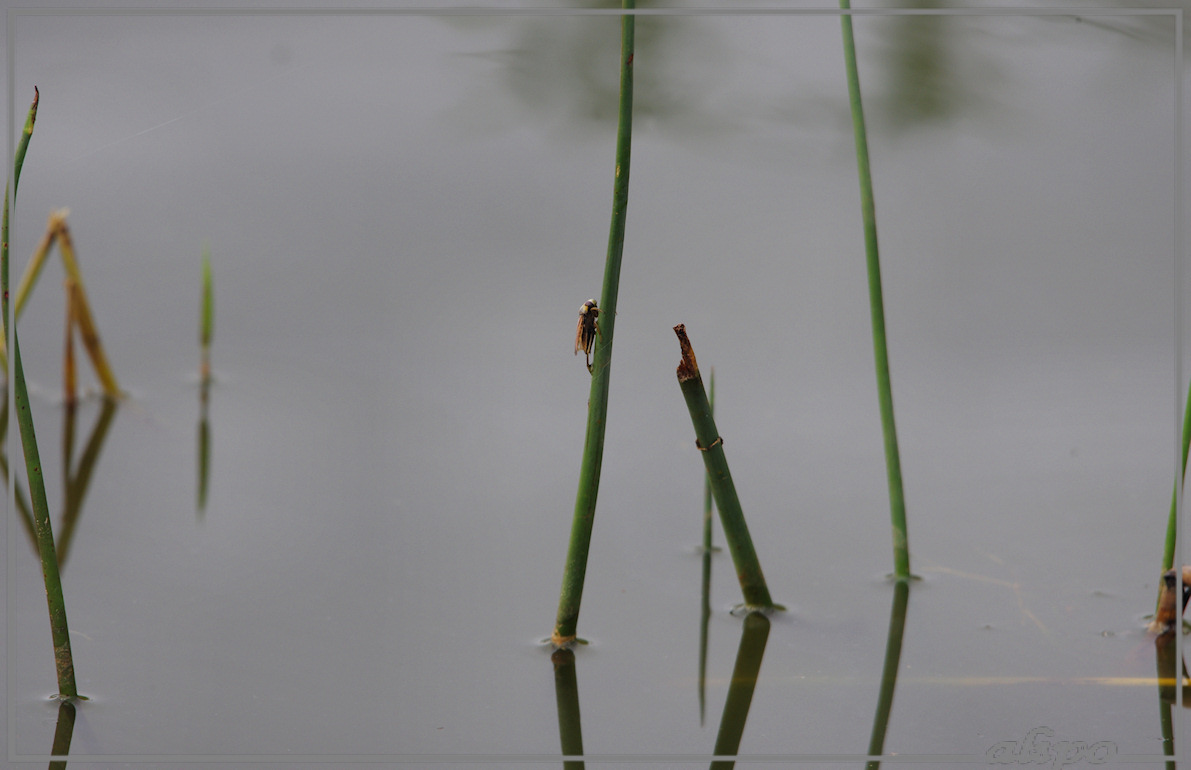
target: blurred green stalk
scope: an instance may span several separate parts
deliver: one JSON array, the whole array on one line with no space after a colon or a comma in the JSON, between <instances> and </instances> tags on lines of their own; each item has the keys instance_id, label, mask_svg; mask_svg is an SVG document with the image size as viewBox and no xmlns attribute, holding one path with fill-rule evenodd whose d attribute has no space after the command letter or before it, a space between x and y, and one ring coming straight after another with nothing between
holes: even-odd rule
<instances>
[{"instance_id":1,"label":"blurred green stalk","mask_svg":"<svg viewBox=\"0 0 1191 770\"><path fill-rule=\"evenodd\" d=\"M710 407L693 351L683 324L674 327L682 352L682 360L677 371L678 381L689 411L719 512L726 539L737 573L746 605L751 608L777 609L769 592L750 536L724 454L723 443L710 412Z\"/></svg>"},{"instance_id":2,"label":"blurred green stalk","mask_svg":"<svg viewBox=\"0 0 1191 770\"><path fill-rule=\"evenodd\" d=\"M621 14L621 58L619 111L616 151L613 204L604 278L600 302L600 322L594 350L587 426L571 534L555 626L551 639L557 647L575 641L576 631L596 505L602 461L608 402L612 345L627 211L633 100L633 68L635 17L631 12ZM629 12L635 8L635 0L623 0L622 9Z\"/></svg>"},{"instance_id":3,"label":"blurred green stalk","mask_svg":"<svg viewBox=\"0 0 1191 770\"><path fill-rule=\"evenodd\" d=\"M200 376L200 416L198 432L198 473L197 508L200 513L205 510L208 491L210 464L210 429L208 417L209 392L211 379L210 348L213 337L214 310L213 289L213 279L209 247L204 243L202 255L202 296L200 314L200 339L201 353Z\"/></svg>"},{"instance_id":4,"label":"blurred green stalk","mask_svg":"<svg viewBox=\"0 0 1191 770\"><path fill-rule=\"evenodd\" d=\"M841 17L846 69L857 156L865 239L875 363L885 448L893 539L895 568L894 575L899 581L911 578L902 476L893 409L879 258L874 199L851 15L845 12ZM840 9L850 11L849 0L840 0Z\"/></svg>"},{"instance_id":5,"label":"blurred green stalk","mask_svg":"<svg viewBox=\"0 0 1191 770\"><path fill-rule=\"evenodd\" d=\"M60 694L64 698L78 698L67 619L44 482L20 352L17 330L14 323L11 328L14 395L18 422L24 454L34 517L35 531L46 590ZM9 319L9 195L6 190L4 206L0 255L0 287L3 318ZM17 150L11 187L12 200L15 204L20 172L36 118L38 96L36 91Z\"/></svg>"},{"instance_id":6,"label":"blurred green stalk","mask_svg":"<svg viewBox=\"0 0 1191 770\"><path fill-rule=\"evenodd\" d=\"M213 288L213 281L209 247L204 243L202 255L202 297L200 322L201 368L201 378L205 383L210 377L210 347L213 336L213 319L214 311Z\"/></svg>"},{"instance_id":7,"label":"blurred green stalk","mask_svg":"<svg viewBox=\"0 0 1191 770\"><path fill-rule=\"evenodd\" d=\"M1164 573L1173 567L1177 529L1177 506L1179 483L1177 477L1172 490L1172 496L1168 518L1161 572ZM1190 385L1185 405L1181 439L1181 464L1179 474L1185 479L1189 448L1191 444L1191 387ZM1161 582L1159 582L1159 597L1161 593Z\"/></svg>"}]
</instances>

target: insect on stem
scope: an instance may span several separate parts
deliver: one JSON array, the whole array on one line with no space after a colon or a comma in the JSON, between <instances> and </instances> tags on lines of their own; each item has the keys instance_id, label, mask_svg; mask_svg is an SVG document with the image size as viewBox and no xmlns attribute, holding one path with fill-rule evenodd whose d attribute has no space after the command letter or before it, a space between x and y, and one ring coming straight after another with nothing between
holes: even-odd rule
<instances>
[{"instance_id":1,"label":"insect on stem","mask_svg":"<svg viewBox=\"0 0 1191 770\"><path fill-rule=\"evenodd\" d=\"M590 354L599 330L597 319L599 314L599 310L595 299L589 299L580 307L575 338L574 351L576 355L580 350L584 350L588 372L592 373L592 367L590 359Z\"/></svg>"}]
</instances>

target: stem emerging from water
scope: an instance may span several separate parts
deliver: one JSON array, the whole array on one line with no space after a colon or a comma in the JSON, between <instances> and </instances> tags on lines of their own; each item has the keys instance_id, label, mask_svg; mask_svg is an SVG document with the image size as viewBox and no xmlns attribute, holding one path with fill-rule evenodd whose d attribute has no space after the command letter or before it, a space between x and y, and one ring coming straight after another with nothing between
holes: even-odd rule
<instances>
[{"instance_id":1,"label":"stem emerging from water","mask_svg":"<svg viewBox=\"0 0 1191 770\"><path fill-rule=\"evenodd\" d=\"M1177 478L1173 487L1165 540L1161 572L1164 573L1173 567L1177 528L1177 498L1179 485ZM1188 396L1185 406L1181 440L1181 463L1179 472L1185 479L1189 450L1191 446L1191 386L1189 386Z\"/></svg>"},{"instance_id":2,"label":"stem emerging from water","mask_svg":"<svg viewBox=\"0 0 1191 770\"><path fill-rule=\"evenodd\" d=\"M693 351L683 325L679 324L673 329L678 337L682 353L682 360L677 371L678 381L689 411L722 524L744 597L745 604L751 608L777 609L771 598L743 514L723 450L723 441L717 430Z\"/></svg>"},{"instance_id":3,"label":"stem emerging from water","mask_svg":"<svg viewBox=\"0 0 1191 770\"><path fill-rule=\"evenodd\" d=\"M904 494L892 399L890 373L885 330L885 321L873 191L851 16L846 12L841 18L846 69L857 156L865 239L875 363L886 459L892 528L896 579L905 580L911 577L906 523ZM850 10L849 0L839 0L842 11Z\"/></svg>"},{"instance_id":4,"label":"stem emerging from water","mask_svg":"<svg viewBox=\"0 0 1191 770\"><path fill-rule=\"evenodd\" d=\"M558 647L575 641L578 617L594 518L602 461L609 389L612 346L627 211L632 119L635 15L626 13L621 16L621 57L620 94L612 213L604 277L600 305L600 328L595 344L585 441L569 546L552 642ZM635 0L622 0L623 9L630 12L635 6Z\"/></svg>"},{"instance_id":5,"label":"stem emerging from water","mask_svg":"<svg viewBox=\"0 0 1191 770\"><path fill-rule=\"evenodd\" d=\"M34 527L45 583L60 695L67 698L78 698L66 613L45 488L15 324L11 328L14 395L18 422L25 460L34 518ZM9 197L6 191L3 215L3 234L0 249L0 292L3 316L9 319ZM18 148L11 187L12 199L15 203L20 171L36 117L38 99L37 89Z\"/></svg>"}]
</instances>

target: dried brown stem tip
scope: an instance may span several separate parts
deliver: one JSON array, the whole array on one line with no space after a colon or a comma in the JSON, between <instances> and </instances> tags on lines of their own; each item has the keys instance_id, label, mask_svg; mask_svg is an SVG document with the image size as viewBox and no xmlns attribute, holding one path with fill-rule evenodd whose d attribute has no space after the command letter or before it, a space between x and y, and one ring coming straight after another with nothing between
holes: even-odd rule
<instances>
[{"instance_id":1,"label":"dried brown stem tip","mask_svg":"<svg viewBox=\"0 0 1191 770\"><path fill-rule=\"evenodd\" d=\"M679 382L689 381L700 377L698 366L692 347L686 333L685 324L679 324L673 328L678 338L681 350L682 360L677 368L677 375Z\"/></svg>"}]
</instances>

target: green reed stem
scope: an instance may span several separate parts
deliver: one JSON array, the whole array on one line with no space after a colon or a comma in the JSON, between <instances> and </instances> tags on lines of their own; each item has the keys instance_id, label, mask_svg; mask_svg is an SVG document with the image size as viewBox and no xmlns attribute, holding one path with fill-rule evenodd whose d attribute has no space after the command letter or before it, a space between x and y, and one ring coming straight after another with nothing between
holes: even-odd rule
<instances>
[{"instance_id":1,"label":"green reed stem","mask_svg":"<svg viewBox=\"0 0 1191 770\"><path fill-rule=\"evenodd\" d=\"M1176 478L1172 491L1172 495L1168 518L1161 572L1165 572L1173 567L1177 528L1177 499L1179 484ZM1179 473L1185 479L1189 448L1191 444L1191 386L1189 386L1188 396L1185 405L1184 417L1181 440L1181 464Z\"/></svg>"},{"instance_id":2,"label":"green reed stem","mask_svg":"<svg viewBox=\"0 0 1191 770\"><path fill-rule=\"evenodd\" d=\"M202 255L202 296L200 326L200 343L202 351L203 369L203 379L209 378L209 352L213 334L214 312L213 281L209 247L204 244Z\"/></svg>"},{"instance_id":3,"label":"green reed stem","mask_svg":"<svg viewBox=\"0 0 1191 770\"><path fill-rule=\"evenodd\" d=\"M845 12L841 17L846 69L857 157L865 240L875 364L884 439L893 539L895 569L894 576L901 581L911 578L903 486L891 391L891 382L885 328L885 321L873 191L851 15ZM841 10L850 10L849 0L840 0Z\"/></svg>"},{"instance_id":4,"label":"green reed stem","mask_svg":"<svg viewBox=\"0 0 1191 770\"><path fill-rule=\"evenodd\" d=\"M44 481L24 375L17 331L14 327L12 335L12 356L18 424L20 429L35 524L35 531L45 584L60 694L68 698L78 697L66 612L53 533L50 521Z\"/></svg>"},{"instance_id":5,"label":"green reed stem","mask_svg":"<svg viewBox=\"0 0 1191 770\"><path fill-rule=\"evenodd\" d=\"M678 381L689 411L719 512L726 539L737 573L746 605L752 608L778 609L771 598L744 517L723 450L723 442L716 427L694 354L683 324L674 327L682 352L682 360L677 371Z\"/></svg>"},{"instance_id":6,"label":"green reed stem","mask_svg":"<svg viewBox=\"0 0 1191 770\"><path fill-rule=\"evenodd\" d=\"M67 619L44 482L16 329L14 324L11 329L14 394L18 424L23 447L34 518L35 531L46 590L60 694L68 698L78 697L71 651ZM3 232L0 250L0 303L4 319L9 318L9 197L6 191L3 218ZM20 171L36 117L38 96L37 89L17 151L11 188L12 199L15 204Z\"/></svg>"},{"instance_id":7,"label":"green reed stem","mask_svg":"<svg viewBox=\"0 0 1191 770\"><path fill-rule=\"evenodd\" d=\"M612 213L604 277L600 302L599 329L594 350L587 426L570 541L552 642L556 645L567 644L575 640L579 611L594 518L602 462L609 390L612 346L627 211L633 100L633 69L635 16L629 12L621 15L621 53L620 94ZM635 0L622 0L622 10L631 11L635 6Z\"/></svg>"},{"instance_id":8,"label":"green reed stem","mask_svg":"<svg viewBox=\"0 0 1191 770\"><path fill-rule=\"evenodd\" d=\"M17 185L35 122L39 97L39 92L35 86L35 95L24 127L17 146L14 158L11 192L14 206ZM10 243L9 228L9 198L10 190L6 188L4 202L2 223L0 223L0 254L6 271ZM7 285L7 272L4 276L5 286L4 303L8 302ZM0 360L3 364L4 370L7 371L7 355L0 355ZM0 321L7 328L8 313L5 309L4 316Z\"/></svg>"},{"instance_id":9,"label":"green reed stem","mask_svg":"<svg viewBox=\"0 0 1191 770\"><path fill-rule=\"evenodd\" d=\"M15 202L17 186L36 118L37 109L39 100L39 92L35 85L35 95L28 114L27 119L17 146L14 158L11 192L14 207ZM7 264L10 240L9 233L9 190L6 188L0 238L0 256L4 264L4 293L3 302L8 303ZM5 303L3 323L7 329L8 311ZM7 370L7 359L5 355L3 362L5 370Z\"/></svg>"}]
</instances>

